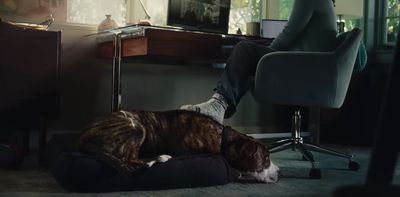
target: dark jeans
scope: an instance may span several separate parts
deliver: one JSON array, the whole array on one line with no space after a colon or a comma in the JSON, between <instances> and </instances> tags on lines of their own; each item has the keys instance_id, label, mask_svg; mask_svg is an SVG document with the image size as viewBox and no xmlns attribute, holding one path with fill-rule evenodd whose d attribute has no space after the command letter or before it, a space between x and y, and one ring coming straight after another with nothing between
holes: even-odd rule
<instances>
[{"instance_id":1,"label":"dark jeans","mask_svg":"<svg viewBox=\"0 0 400 197\"><path fill-rule=\"evenodd\" d=\"M262 56L266 54L274 51L266 45L252 41L240 41L234 48L230 56L227 61L225 69L221 77L217 83L215 90L218 93L224 96L228 103L228 108L225 114L225 118L228 118L232 116L236 110L236 106L237 106L241 98L250 88L249 77L254 76L255 74L258 63Z\"/></svg>"}]
</instances>

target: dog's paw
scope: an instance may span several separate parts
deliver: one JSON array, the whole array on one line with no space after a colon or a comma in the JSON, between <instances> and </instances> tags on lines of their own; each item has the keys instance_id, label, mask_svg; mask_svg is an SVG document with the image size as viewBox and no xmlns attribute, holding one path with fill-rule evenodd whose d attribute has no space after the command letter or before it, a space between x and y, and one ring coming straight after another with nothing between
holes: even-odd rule
<instances>
[{"instance_id":1,"label":"dog's paw","mask_svg":"<svg viewBox=\"0 0 400 197\"><path fill-rule=\"evenodd\" d=\"M162 163L166 162L172 158L172 156L168 155L160 155L158 156L152 160L151 160L147 162L146 163L147 167L151 168L149 167L151 167L156 163Z\"/></svg>"},{"instance_id":2,"label":"dog's paw","mask_svg":"<svg viewBox=\"0 0 400 197\"><path fill-rule=\"evenodd\" d=\"M147 162L146 163L147 167L149 167L149 168L153 166L156 162L156 160L151 161Z\"/></svg>"},{"instance_id":3,"label":"dog's paw","mask_svg":"<svg viewBox=\"0 0 400 197\"><path fill-rule=\"evenodd\" d=\"M157 162L161 162L162 163L166 162L172 158L172 156L168 155L159 155L157 158Z\"/></svg>"}]
</instances>

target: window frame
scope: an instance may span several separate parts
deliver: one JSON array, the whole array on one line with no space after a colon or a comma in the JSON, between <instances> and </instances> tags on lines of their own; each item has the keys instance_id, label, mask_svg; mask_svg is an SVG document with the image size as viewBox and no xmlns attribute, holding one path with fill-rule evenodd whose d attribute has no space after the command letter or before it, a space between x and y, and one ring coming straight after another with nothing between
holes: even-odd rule
<instances>
[{"instance_id":1,"label":"window frame","mask_svg":"<svg viewBox=\"0 0 400 197\"><path fill-rule=\"evenodd\" d=\"M387 9L388 11L388 0L381 0L380 3L378 12L378 16L379 20L378 25L379 30L377 31L379 32L378 35L379 35L378 40L379 45L383 48L390 48L394 47L395 43L396 42L388 42L388 25L387 20L389 19L393 19L398 18L400 22L400 13L396 16L388 16Z\"/></svg>"}]
</instances>

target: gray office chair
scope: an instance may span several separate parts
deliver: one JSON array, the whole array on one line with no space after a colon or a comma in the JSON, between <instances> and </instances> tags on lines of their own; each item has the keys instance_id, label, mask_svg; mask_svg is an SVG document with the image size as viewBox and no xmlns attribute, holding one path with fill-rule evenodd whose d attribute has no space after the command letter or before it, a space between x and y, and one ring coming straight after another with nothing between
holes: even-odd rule
<instances>
[{"instance_id":1,"label":"gray office chair","mask_svg":"<svg viewBox=\"0 0 400 197\"><path fill-rule=\"evenodd\" d=\"M295 51L275 52L265 55L259 62L254 81L253 95L256 101L262 103L269 103L302 107L336 108L340 108L344 101L352 73L362 35L359 27L338 36L338 44L335 50L330 52L303 52ZM281 140L270 145L270 150L272 153L288 149L299 150L305 159L311 162L312 166L309 174L310 178L317 179L321 178L321 171L316 167L314 157L310 151L314 151L324 153L349 159L349 169L355 171L359 169L359 164L353 160L352 155L320 147L314 144L304 142L300 132L301 126L301 117L300 110L295 110L292 119L292 125L291 138Z\"/></svg>"}]
</instances>

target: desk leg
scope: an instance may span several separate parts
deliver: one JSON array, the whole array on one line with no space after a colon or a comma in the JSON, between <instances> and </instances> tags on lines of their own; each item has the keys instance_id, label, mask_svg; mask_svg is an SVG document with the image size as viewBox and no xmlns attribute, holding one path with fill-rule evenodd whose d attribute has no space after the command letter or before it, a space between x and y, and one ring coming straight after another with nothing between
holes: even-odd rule
<instances>
[{"instance_id":1,"label":"desk leg","mask_svg":"<svg viewBox=\"0 0 400 197\"><path fill-rule=\"evenodd\" d=\"M115 34L114 39L114 55L113 60L112 75L112 79L111 106L111 111L114 112L119 111L121 108L121 56L122 58L121 49L121 34L119 33L120 34Z\"/></svg>"}]
</instances>

